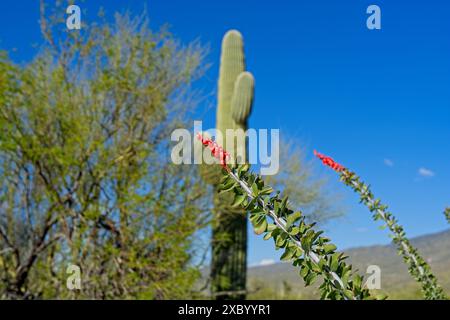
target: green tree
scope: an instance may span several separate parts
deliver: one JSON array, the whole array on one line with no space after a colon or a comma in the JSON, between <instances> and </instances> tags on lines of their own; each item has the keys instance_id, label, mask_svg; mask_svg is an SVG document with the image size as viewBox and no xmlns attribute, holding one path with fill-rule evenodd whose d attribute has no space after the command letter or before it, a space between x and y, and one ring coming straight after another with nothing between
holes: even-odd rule
<instances>
[{"instance_id":1,"label":"green tree","mask_svg":"<svg viewBox=\"0 0 450 320\"><path fill-rule=\"evenodd\" d=\"M0 61L0 298L184 298L192 296L191 290L198 276L195 257L198 253L195 244L197 231L208 225L210 204L207 189L196 173L195 166L178 166L171 164L168 152L170 131L186 125L187 113L196 101L189 84L201 74L204 50L198 43L182 45L165 30L151 32L144 17L131 18L127 15L116 15L115 22L84 26L81 31L66 32L61 22L60 9L41 17L42 31L47 41L33 61L24 66L14 65L3 52ZM67 290L66 285L66 268L70 263L81 267L81 290Z\"/></svg>"}]
</instances>

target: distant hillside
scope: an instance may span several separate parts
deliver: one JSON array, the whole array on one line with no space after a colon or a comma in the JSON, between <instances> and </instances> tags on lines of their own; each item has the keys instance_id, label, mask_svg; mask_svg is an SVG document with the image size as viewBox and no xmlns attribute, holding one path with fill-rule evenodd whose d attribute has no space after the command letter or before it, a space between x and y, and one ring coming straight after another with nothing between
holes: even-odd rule
<instances>
[{"instance_id":1,"label":"distant hillside","mask_svg":"<svg viewBox=\"0 0 450 320\"><path fill-rule=\"evenodd\" d=\"M407 271L407 267L393 245L384 246L373 246L356 248L345 250L345 254L349 256L349 261L358 269L360 274L364 274L368 265L378 265L381 269L381 292L387 294L390 299L421 299L420 287L411 277ZM249 268L249 288L252 293L249 298L272 299L318 299L317 288L305 288L296 268L287 263L277 263L272 265ZM421 255L430 263L432 270L445 290L450 293L450 230L419 237L412 239L412 244L417 247Z\"/></svg>"}]
</instances>

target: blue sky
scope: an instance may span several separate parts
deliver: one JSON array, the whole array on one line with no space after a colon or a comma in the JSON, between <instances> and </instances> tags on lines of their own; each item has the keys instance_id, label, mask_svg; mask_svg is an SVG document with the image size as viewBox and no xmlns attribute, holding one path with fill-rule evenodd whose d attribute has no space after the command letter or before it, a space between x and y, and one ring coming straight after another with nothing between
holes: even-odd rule
<instances>
[{"instance_id":1,"label":"blue sky","mask_svg":"<svg viewBox=\"0 0 450 320\"><path fill-rule=\"evenodd\" d=\"M244 35L247 67L256 77L256 98L250 126L254 128L281 128L281 134L296 136L311 155L314 148L329 155L360 174L372 187L374 193L390 206L410 237L440 231L447 228L442 212L445 206L450 204L450 173L448 169L450 154L450 33L450 2L434 0L424 2L399 0L395 1L329 0L290 1L238 0L217 1L153 0L146 1L90 0L74 2L88 11L83 19L94 20L99 7L103 6L108 16L118 9L140 12L146 4L153 29L168 22L173 33L184 42L198 39L211 47L207 60L212 65L204 78L196 84L209 97L205 104L214 104L221 38L228 29L237 28ZM1 3L0 48L10 51L14 60L21 62L28 61L34 52L31 44L40 42L38 0L5 1ZM342 248L390 242L386 231L379 230L366 208L358 203L357 196L344 186L334 182L332 188L343 197L348 213L345 217L326 226L327 234ZM273 244L251 234L249 246L249 264L255 264L263 260L278 259L279 253L273 250ZM376 3L382 11L382 30L366 29L366 7ZM206 127L213 127L215 115L212 108L203 119ZM329 175L331 181L337 181L337 176L329 170L320 168L320 174Z\"/></svg>"}]
</instances>

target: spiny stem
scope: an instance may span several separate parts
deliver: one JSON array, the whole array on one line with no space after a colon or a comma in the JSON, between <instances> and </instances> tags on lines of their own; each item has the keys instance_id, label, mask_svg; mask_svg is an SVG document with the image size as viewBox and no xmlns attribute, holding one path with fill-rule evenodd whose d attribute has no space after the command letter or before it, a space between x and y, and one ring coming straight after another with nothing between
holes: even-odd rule
<instances>
[{"instance_id":1,"label":"spiny stem","mask_svg":"<svg viewBox=\"0 0 450 320\"><path fill-rule=\"evenodd\" d=\"M267 208L269 212L276 225L286 233L300 249L304 250L304 249L300 241L294 236L290 235L286 227L287 222L282 218L276 215L272 208L268 208L267 207L262 199L258 197L257 201L263 208ZM254 198L251 190L247 184L243 181L238 178L231 170L229 173L232 178L237 182L238 182L243 189L247 194L252 201ZM338 283L340 286L335 288L341 291L345 290L345 286L342 280L336 273L332 271L325 267L325 272L329 273ZM304 251L309 256L311 260L318 264L320 261L319 255L313 251ZM347 300L347 297L343 294L344 299ZM352 299L356 300L356 296Z\"/></svg>"},{"instance_id":2,"label":"spiny stem","mask_svg":"<svg viewBox=\"0 0 450 320\"><path fill-rule=\"evenodd\" d=\"M402 254L406 261L410 261L410 273L422 286L422 290L426 299L448 299L442 288L438 285L437 280L431 272L431 269L424 259L419 254L416 249L412 246L403 229L392 215L386 210L387 206L381 204L380 201L375 199L368 185L360 181L359 177L355 173L351 172L347 169L341 170L341 180L352 188L356 192L360 194L362 202L368 207L371 212L374 212L374 220L382 219L394 236L393 241L397 244L399 252Z\"/></svg>"},{"instance_id":3,"label":"spiny stem","mask_svg":"<svg viewBox=\"0 0 450 320\"><path fill-rule=\"evenodd\" d=\"M319 276L323 276L323 283L319 288L322 294L321 298L342 299L349 300L370 299L371 296L367 288L364 288L362 277L352 272L352 266L345 263L346 257L341 253L336 252L336 247L328 238L321 236L322 231L318 231L313 228L315 224L306 223L304 215L299 211L295 212L288 208L287 197L279 199L279 192L273 194L274 190L270 187L265 185L264 180L259 176L249 171L250 166L246 164L229 167L227 163L229 156L217 143L199 134L198 137L202 144L210 148L212 155L218 159L223 168L223 177L217 191L224 192L234 191L235 196L232 207L240 206L250 213L250 219L257 234L265 233L264 239L274 238L276 248L285 248L281 260L291 260L295 266L300 266L300 274L303 278L307 286L313 283ZM267 221L267 217L273 218L274 224L269 225ZM331 163L328 160L324 158L324 162ZM336 170L341 167L335 166Z\"/></svg>"}]
</instances>

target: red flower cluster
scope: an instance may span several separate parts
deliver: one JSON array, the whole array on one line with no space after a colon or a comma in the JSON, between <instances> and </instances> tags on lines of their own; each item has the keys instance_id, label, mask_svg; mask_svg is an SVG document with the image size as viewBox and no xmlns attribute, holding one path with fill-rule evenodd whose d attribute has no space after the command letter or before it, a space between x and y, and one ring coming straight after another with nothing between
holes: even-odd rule
<instances>
[{"instance_id":1,"label":"red flower cluster","mask_svg":"<svg viewBox=\"0 0 450 320\"><path fill-rule=\"evenodd\" d=\"M314 151L314 155L320 159L324 165L331 167L334 170L338 172L344 170L344 167L340 164L334 161L332 158L325 155L318 153L315 149Z\"/></svg>"},{"instance_id":2,"label":"red flower cluster","mask_svg":"<svg viewBox=\"0 0 450 320\"><path fill-rule=\"evenodd\" d=\"M201 141L204 146L208 146L210 148L211 152L212 155L219 160L222 167L227 168L226 160L228 160L230 156L231 155L227 152L220 146L215 142L210 139L205 138L200 134L202 133L197 133L197 138Z\"/></svg>"}]
</instances>

